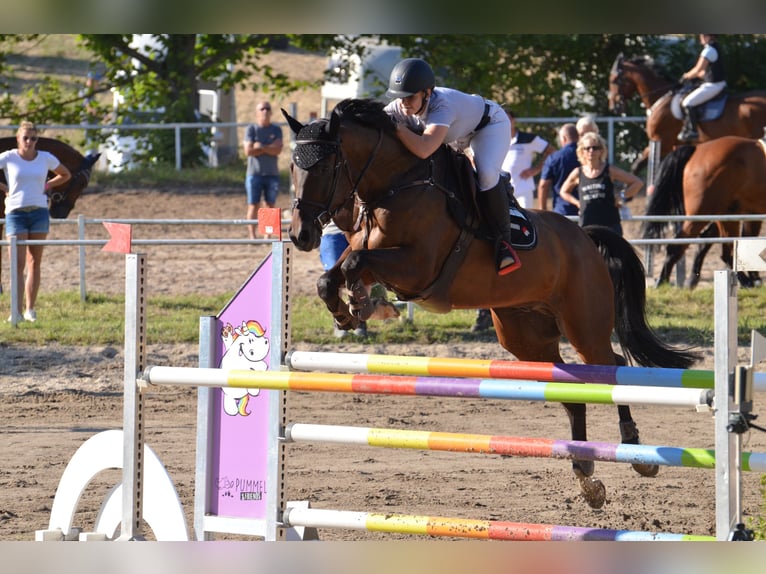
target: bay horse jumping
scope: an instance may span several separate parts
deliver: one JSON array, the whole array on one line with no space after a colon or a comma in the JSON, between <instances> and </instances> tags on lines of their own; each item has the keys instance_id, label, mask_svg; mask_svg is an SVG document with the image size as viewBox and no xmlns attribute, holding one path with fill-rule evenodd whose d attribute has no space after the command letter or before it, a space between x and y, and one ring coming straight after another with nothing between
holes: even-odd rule
<instances>
[{"instance_id":1,"label":"bay horse jumping","mask_svg":"<svg viewBox=\"0 0 766 574\"><path fill-rule=\"evenodd\" d=\"M444 145L425 161L408 152L394 134L394 125L380 103L370 100L343 100L327 118L304 125L282 111L297 139L290 171L295 192L289 236L297 248L305 252L319 247L322 227L332 219L347 235L351 244L333 268L320 277L317 290L340 328L354 329L372 310L365 286L377 281L402 299L415 301L428 310L445 313L452 309L490 308L499 343L519 360L563 363L559 347L563 335L570 341L584 363L604 365L626 364L626 357L641 365L686 368L696 360L696 354L664 344L645 322L645 282L642 263L629 243L603 226L584 229L555 212L527 210L526 231L536 231L537 245L517 249L523 264L519 270L502 277L495 272L493 248L488 235L469 223L478 217L474 198L459 199L459 191L475 183L475 176L466 157ZM584 497L592 507L600 507L605 501L605 487L593 476L594 464L580 459L572 464ZM565 404L574 440L586 440L586 409L584 404ZM622 442L638 444L639 434L628 406L618 406ZM655 476L658 467L638 464L633 467L644 476ZM610 337L614 329L625 356L614 353ZM343 286L352 293L349 302L342 299Z\"/></svg>"},{"instance_id":2,"label":"bay horse jumping","mask_svg":"<svg viewBox=\"0 0 766 574\"><path fill-rule=\"evenodd\" d=\"M82 192L87 188L92 168L101 154L96 153L85 156L67 143L51 138L39 137L36 149L52 153L62 164L68 168L72 175L71 179L62 185L52 189L49 193L49 210L51 218L64 219L68 216ZM17 147L17 142L15 136L0 138L0 153ZM5 218L5 209L4 194L0 193L0 220ZM0 170L0 182L5 183L5 173ZM0 236L4 238L3 229L5 225L0 224ZM0 250L0 264L2 260L2 250Z\"/></svg>"},{"instance_id":3,"label":"bay horse jumping","mask_svg":"<svg viewBox=\"0 0 766 574\"><path fill-rule=\"evenodd\" d=\"M626 100L638 94L646 110L647 115L646 132L649 140L661 141L661 157L665 156L679 143L677 137L683 122L673 104L673 99L680 85L676 82L668 79L656 70L652 59L646 56L636 57L626 60L621 53L614 62L609 75L609 108L613 113L624 114ZM759 90L727 95L727 100L721 116L716 119L703 120L698 123L699 142L703 142L726 135L734 135L751 138L763 137L766 124L766 91ZM635 172L645 165L649 151L647 147L631 168Z\"/></svg>"},{"instance_id":4,"label":"bay horse jumping","mask_svg":"<svg viewBox=\"0 0 766 574\"><path fill-rule=\"evenodd\" d=\"M678 147L664 158L660 165L653 194L649 198L646 215L705 215L766 214L766 151L763 141L735 136L725 136L695 146L687 145ZM734 237L741 235L757 236L760 230L760 222L751 222L742 225L742 234L739 221L716 221L711 227L707 221L686 221L676 229L675 238L691 238L705 235L709 236ZM667 284L673 267L683 255L688 244L667 245L666 257L656 285ZM642 231L644 238L661 238L668 225L662 222L645 222ZM695 259L693 271L686 286L693 288L699 282L702 260L711 244L706 244ZM731 269L733 245L724 242L720 259ZM737 277L743 286L750 287L759 279L756 273L745 274L740 272Z\"/></svg>"}]
</instances>

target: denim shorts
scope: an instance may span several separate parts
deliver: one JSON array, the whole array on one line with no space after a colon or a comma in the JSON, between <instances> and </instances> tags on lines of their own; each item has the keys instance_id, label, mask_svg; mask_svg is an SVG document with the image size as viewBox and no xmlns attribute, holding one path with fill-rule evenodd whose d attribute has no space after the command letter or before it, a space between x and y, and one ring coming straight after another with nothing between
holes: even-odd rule
<instances>
[{"instance_id":1,"label":"denim shorts","mask_svg":"<svg viewBox=\"0 0 766 574\"><path fill-rule=\"evenodd\" d=\"M5 215L6 237L17 236L21 234L45 234L49 233L50 219L48 208L40 207L31 211L19 210L15 210Z\"/></svg>"},{"instance_id":2,"label":"denim shorts","mask_svg":"<svg viewBox=\"0 0 766 574\"><path fill-rule=\"evenodd\" d=\"M273 206L276 202L279 191L279 176L250 175L246 177L245 184L247 195L247 203L250 205L258 205L263 197L265 201L269 206Z\"/></svg>"}]
</instances>

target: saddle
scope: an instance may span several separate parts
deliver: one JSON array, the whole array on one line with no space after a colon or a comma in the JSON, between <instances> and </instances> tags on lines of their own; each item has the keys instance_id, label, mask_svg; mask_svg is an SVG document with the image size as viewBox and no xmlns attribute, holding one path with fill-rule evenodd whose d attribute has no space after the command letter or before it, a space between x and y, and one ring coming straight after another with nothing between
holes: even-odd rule
<instances>
[{"instance_id":1,"label":"saddle","mask_svg":"<svg viewBox=\"0 0 766 574\"><path fill-rule=\"evenodd\" d=\"M722 92L710 100L694 107L697 111L699 122L716 120L723 115L729 94L725 88ZM676 119L683 120L684 115L681 103L684 97L689 93L690 89L683 89L674 93L671 102L671 110L673 115Z\"/></svg>"},{"instance_id":2,"label":"saddle","mask_svg":"<svg viewBox=\"0 0 766 574\"><path fill-rule=\"evenodd\" d=\"M468 228L476 238L492 242L494 239L485 224L479 220L480 212L476 203L476 195L478 188L478 183L475 171L466 156L461 152L448 148L455 157L453 163L456 167L458 187L455 191L455 201L448 201L448 209L451 216L461 228ZM525 250L531 250L536 246L537 240L536 230L526 211L520 205L514 195L509 174L502 173L500 178L505 184L509 199L509 216L511 224L511 242L514 248Z\"/></svg>"},{"instance_id":3,"label":"saddle","mask_svg":"<svg viewBox=\"0 0 766 574\"><path fill-rule=\"evenodd\" d=\"M476 196L478 186L475 170L465 154L448 146L443 146L442 152L449 154L447 165L451 166L451 173L435 175L431 173L433 184L447 197L447 211L461 230L454 245L442 266L440 273L430 285L417 295L397 294L400 300L415 301L424 308L433 312L444 313L450 310L451 306L448 296L448 292L454 277L468 252L468 247L474 238L494 243L494 239L486 224L480 220ZM536 246L537 236L534 225L523 208L522 209L513 195L513 191L509 176L506 181L507 190L509 194L509 216L511 220L512 244L517 249L530 250ZM450 181L440 180L440 176Z\"/></svg>"}]
</instances>

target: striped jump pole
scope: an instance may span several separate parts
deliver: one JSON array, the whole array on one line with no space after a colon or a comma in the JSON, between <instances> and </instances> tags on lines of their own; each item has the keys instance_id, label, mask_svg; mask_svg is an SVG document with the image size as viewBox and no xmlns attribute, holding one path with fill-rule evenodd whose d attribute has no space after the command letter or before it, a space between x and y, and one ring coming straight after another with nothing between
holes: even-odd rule
<instances>
[{"instance_id":1,"label":"striped jump pole","mask_svg":"<svg viewBox=\"0 0 766 574\"><path fill-rule=\"evenodd\" d=\"M493 435L454 433L299 423L289 423L285 429L285 441L290 442L315 442L390 448L412 449L538 458L591 460L596 461L713 469L715 465L715 451L709 449L609 443ZM741 457L741 470L766 472L766 453L756 453L742 452Z\"/></svg>"},{"instance_id":2,"label":"striped jump pole","mask_svg":"<svg viewBox=\"0 0 766 574\"><path fill-rule=\"evenodd\" d=\"M714 388L714 371L709 370L633 367L495 360L425 357L394 355L304 351L292 350L286 355L285 362L290 369L298 371L321 371L431 376L468 377L549 381L567 383L590 383L678 388ZM754 373L754 391L766 392L766 373Z\"/></svg>"},{"instance_id":3,"label":"striped jump pole","mask_svg":"<svg viewBox=\"0 0 766 574\"><path fill-rule=\"evenodd\" d=\"M591 528L501 521L380 513L288 507L283 514L283 523L289 527L340 528L391 533L492 540L518 541L714 541L716 537L680 534Z\"/></svg>"},{"instance_id":4,"label":"striped jump pole","mask_svg":"<svg viewBox=\"0 0 766 574\"><path fill-rule=\"evenodd\" d=\"M389 375L323 373L307 372L231 370L205 368L150 366L143 372L142 383L158 385L186 385L204 387L260 388L269 390L341 392L392 395L429 396L600 404L639 405L689 407L706 411L711 406L713 390L707 389L683 388L652 388L603 384L587 384L579 385L521 380L424 377Z\"/></svg>"}]
</instances>

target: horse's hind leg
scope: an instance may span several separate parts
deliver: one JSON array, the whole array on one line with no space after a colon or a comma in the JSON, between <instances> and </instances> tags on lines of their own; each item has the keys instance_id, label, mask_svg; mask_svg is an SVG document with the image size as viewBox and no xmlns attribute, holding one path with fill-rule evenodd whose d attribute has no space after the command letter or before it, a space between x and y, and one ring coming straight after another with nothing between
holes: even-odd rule
<instances>
[{"instance_id":1,"label":"horse's hind leg","mask_svg":"<svg viewBox=\"0 0 766 574\"><path fill-rule=\"evenodd\" d=\"M629 406L625 405L618 405L619 427L622 444L640 444L638 427L634 421ZM634 463L632 466L634 470L642 476L653 477L657 475L659 471L659 465ZM626 360L620 355L615 353L615 359L618 366L626 366Z\"/></svg>"},{"instance_id":2,"label":"horse's hind leg","mask_svg":"<svg viewBox=\"0 0 766 574\"><path fill-rule=\"evenodd\" d=\"M563 363L559 348L561 333L555 319L548 314L504 308L506 309L491 309L495 317L495 328L500 344L520 360L529 361ZM606 498L606 491L602 481L592 477L595 467L593 460L580 460L576 459L572 461L572 470L578 480L583 497L592 508L602 508ZM587 441L586 408L585 403L562 403L569 417L572 440Z\"/></svg>"}]
</instances>

